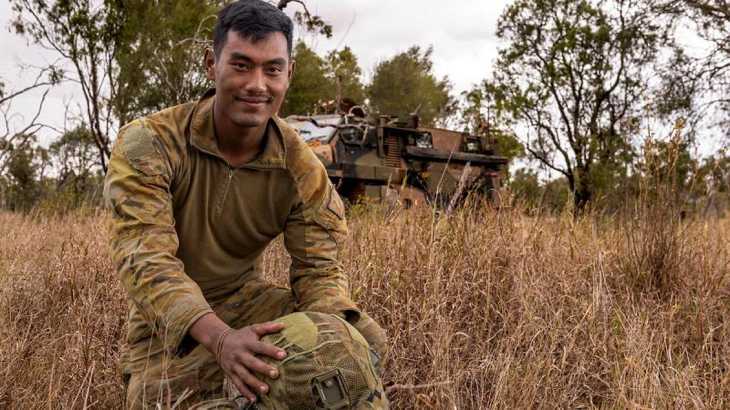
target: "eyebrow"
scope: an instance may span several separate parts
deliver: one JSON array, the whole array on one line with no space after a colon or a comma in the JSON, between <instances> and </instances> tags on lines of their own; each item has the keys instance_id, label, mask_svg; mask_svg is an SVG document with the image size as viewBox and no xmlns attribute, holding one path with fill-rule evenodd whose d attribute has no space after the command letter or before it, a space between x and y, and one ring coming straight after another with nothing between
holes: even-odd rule
<instances>
[{"instance_id":1,"label":"eyebrow","mask_svg":"<svg viewBox=\"0 0 730 410\"><path fill-rule=\"evenodd\" d=\"M248 56L239 52L235 51L231 53L231 60L243 60L249 62L254 62L254 60ZM275 58L264 62L264 65L285 65L287 61L283 58L279 57L280 58Z\"/></svg>"}]
</instances>

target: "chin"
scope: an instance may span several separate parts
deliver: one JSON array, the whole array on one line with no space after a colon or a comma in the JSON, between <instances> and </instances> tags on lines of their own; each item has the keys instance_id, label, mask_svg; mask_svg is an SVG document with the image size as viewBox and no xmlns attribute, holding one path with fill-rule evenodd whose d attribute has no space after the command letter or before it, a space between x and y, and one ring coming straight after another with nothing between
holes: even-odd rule
<instances>
[{"instance_id":1,"label":"chin","mask_svg":"<svg viewBox=\"0 0 730 410\"><path fill-rule=\"evenodd\" d=\"M262 125L266 123L271 116L271 115L266 116L262 114L263 115L250 116L250 115L238 117L239 118L234 118L233 122L240 127L257 127Z\"/></svg>"}]
</instances>

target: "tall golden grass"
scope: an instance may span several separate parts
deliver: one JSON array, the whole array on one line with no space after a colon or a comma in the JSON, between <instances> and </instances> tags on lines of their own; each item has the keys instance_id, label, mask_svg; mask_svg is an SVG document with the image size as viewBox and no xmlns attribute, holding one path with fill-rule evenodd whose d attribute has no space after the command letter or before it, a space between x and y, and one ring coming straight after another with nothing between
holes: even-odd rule
<instances>
[{"instance_id":1,"label":"tall golden grass","mask_svg":"<svg viewBox=\"0 0 730 410\"><path fill-rule=\"evenodd\" d=\"M351 237L341 256L352 279L353 298L388 330L392 350L384 374L394 408L458 409L515 408L730 408L730 223L726 220L681 220L672 214L643 211L614 217L561 215L532 217L518 207L499 211L475 204L446 215L424 207L389 213L356 206L350 218ZM81 211L61 216L0 214L0 408L118 408L125 392L116 371L118 345L123 342L126 297L114 273L107 251L104 213ZM285 283L289 259L279 240L265 254L265 273L274 282Z\"/></svg>"}]
</instances>

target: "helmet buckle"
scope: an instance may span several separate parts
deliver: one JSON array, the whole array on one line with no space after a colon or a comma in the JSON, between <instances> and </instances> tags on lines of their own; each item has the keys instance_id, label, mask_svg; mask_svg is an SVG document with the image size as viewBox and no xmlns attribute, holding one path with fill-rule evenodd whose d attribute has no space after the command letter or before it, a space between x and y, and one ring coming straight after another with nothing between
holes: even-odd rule
<instances>
[{"instance_id":1,"label":"helmet buckle","mask_svg":"<svg viewBox=\"0 0 730 410\"><path fill-rule=\"evenodd\" d=\"M350 405L349 396L342 376L339 370L335 369L313 379L312 384L312 392L314 396L316 408L318 409L335 410L344 408Z\"/></svg>"}]
</instances>

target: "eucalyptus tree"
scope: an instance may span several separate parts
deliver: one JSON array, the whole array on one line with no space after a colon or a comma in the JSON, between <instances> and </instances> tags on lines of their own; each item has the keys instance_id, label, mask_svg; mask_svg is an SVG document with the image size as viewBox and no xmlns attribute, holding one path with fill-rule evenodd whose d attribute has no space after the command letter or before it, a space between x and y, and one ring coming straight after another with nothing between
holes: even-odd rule
<instances>
[{"instance_id":1,"label":"eucalyptus tree","mask_svg":"<svg viewBox=\"0 0 730 410\"><path fill-rule=\"evenodd\" d=\"M418 109L418 113L425 124L432 124L451 115L454 101L450 94L451 86L448 77L438 78L433 71L432 55L433 51L432 46L424 50L417 46L413 46L407 50L377 64L374 69L372 81L367 88L366 92L373 110L387 115L406 115Z\"/></svg>"},{"instance_id":2,"label":"eucalyptus tree","mask_svg":"<svg viewBox=\"0 0 730 410\"><path fill-rule=\"evenodd\" d=\"M709 117L714 120L711 125L722 125L725 131L730 131L730 0L650 0L654 6L654 12L657 18L669 18L678 29L674 32L679 42L684 42L687 30L695 34L706 47L698 47L697 41L677 48L674 70L666 75L666 88L675 94L684 96L689 116L698 121ZM718 117L711 114L719 113L724 114Z\"/></svg>"},{"instance_id":3,"label":"eucalyptus tree","mask_svg":"<svg viewBox=\"0 0 730 410\"><path fill-rule=\"evenodd\" d=\"M58 62L55 68L63 71L63 80L79 84L83 97L81 111L92 135L102 169L106 170L107 162L111 152L111 131L116 126L110 102L114 100L116 88L114 70L115 54L124 20L121 15L121 0L106 0L99 2L88 0L47 1L41 0L10 0L15 14L12 26L16 33L25 36L54 55Z\"/></svg>"},{"instance_id":4,"label":"eucalyptus tree","mask_svg":"<svg viewBox=\"0 0 730 410\"><path fill-rule=\"evenodd\" d=\"M497 36L509 45L500 50L493 78L482 85L494 99L495 113L520 139L530 156L554 172L566 178L577 210L581 211L594 197L595 186L602 170L609 169L621 162L620 155L630 155L631 148L630 139L651 100L651 79L662 49L670 43L669 30L649 12L647 3L639 0L517 0L507 8L498 21Z\"/></svg>"}]
</instances>

